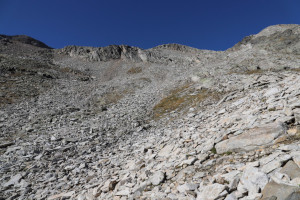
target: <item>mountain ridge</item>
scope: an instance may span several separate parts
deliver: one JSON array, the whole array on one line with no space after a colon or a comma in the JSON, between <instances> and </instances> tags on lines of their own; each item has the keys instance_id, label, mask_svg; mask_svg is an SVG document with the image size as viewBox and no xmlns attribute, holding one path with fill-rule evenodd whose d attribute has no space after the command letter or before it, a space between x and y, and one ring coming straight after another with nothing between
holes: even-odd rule
<instances>
[{"instance_id":1,"label":"mountain ridge","mask_svg":"<svg viewBox=\"0 0 300 200\"><path fill-rule=\"evenodd\" d=\"M256 37L269 36L276 32L284 32L285 30L290 29L295 30L299 32L299 25L297 24L280 24L276 25L273 25L269 26L258 33L256 34L244 37L240 42L246 41L250 39L249 38L253 37L258 38ZM13 35L9 36L9 35L0 34L0 38L1 37L5 39L10 39L16 41L23 42L23 43L28 44L35 43L36 47L38 42L40 46L37 47L48 48L52 48L45 44L29 36L23 35ZM185 45L174 43L167 43L169 44L164 44L149 48L150 49L155 49L164 48L176 50L185 49L204 50L206 49L203 49L192 47ZM137 48L143 50L142 48L138 47L136 47L124 44L119 45L115 44L114 44L102 47L97 47L81 46L81 47L98 48L102 48L112 46L118 47L117 46L123 47L122 46L126 47ZM65 47L72 46L80 47L80 46L76 45L75 45L69 45ZM234 47L235 46L227 48L230 49ZM207 50L210 51L217 51L215 50ZM64 46L62 49L65 48Z\"/></svg>"}]
</instances>

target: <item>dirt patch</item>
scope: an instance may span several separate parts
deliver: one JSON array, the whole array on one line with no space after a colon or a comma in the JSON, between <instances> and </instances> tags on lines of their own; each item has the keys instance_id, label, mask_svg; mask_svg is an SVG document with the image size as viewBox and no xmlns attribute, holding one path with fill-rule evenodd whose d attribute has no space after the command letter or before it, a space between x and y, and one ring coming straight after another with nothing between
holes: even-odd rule
<instances>
[{"instance_id":1,"label":"dirt patch","mask_svg":"<svg viewBox=\"0 0 300 200\"><path fill-rule=\"evenodd\" d=\"M127 72L127 74L135 74L143 72L142 71L142 67L131 67Z\"/></svg>"},{"instance_id":2,"label":"dirt patch","mask_svg":"<svg viewBox=\"0 0 300 200\"><path fill-rule=\"evenodd\" d=\"M99 96L94 98L93 103L94 101L94 111L106 111L109 106L117 103L124 97L128 94L132 92L131 90L116 90L118 89L110 91L109 91L103 94L99 97Z\"/></svg>"}]
</instances>

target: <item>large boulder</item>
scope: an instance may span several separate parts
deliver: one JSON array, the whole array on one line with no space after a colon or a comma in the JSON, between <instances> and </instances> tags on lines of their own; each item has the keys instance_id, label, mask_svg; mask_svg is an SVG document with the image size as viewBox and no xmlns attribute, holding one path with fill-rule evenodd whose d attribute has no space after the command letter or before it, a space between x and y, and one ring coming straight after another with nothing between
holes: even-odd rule
<instances>
[{"instance_id":1,"label":"large boulder","mask_svg":"<svg viewBox=\"0 0 300 200\"><path fill-rule=\"evenodd\" d=\"M273 199L282 200L300 199L300 189L299 187L291 186L284 184L279 184L273 181L270 181L265 187L262 192L263 196L261 200L269 200L273 198Z\"/></svg>"},{"instance_id":2,"label":"large boulder","mask_svg":"<svg viewBox=\"0 0 300 200\"><path fill-rule=\"evenodd\" d=\"M285 128L282 124L276 123L270 123L272 124L262 125L263 126L253 128L246 131L242 134L216 144L216 147L217 153L221 154L227 152L231 152L248 151L252 150L271 145L273 144L275 139L284 134L285 134Z\"/></svg>"}]
</instances>

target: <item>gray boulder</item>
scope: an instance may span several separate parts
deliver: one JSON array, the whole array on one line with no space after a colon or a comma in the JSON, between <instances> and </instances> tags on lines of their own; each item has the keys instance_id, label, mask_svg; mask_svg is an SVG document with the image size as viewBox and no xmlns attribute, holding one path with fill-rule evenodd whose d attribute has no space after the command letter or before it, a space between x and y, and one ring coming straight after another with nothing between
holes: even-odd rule
<instances>
[{"instance_id":1,"label":"gray boulder","mask_svg":"<svg viewBox=\"0 0 300 200\"><path fill-rule=\"evenodd\" d=\"M246 131L240 135L231 138L227 140L221 142L216 145L216 149L219 154L227 152L231 152L248 151L256 149L267 146L273 144L274 140L285 133L285 129L283 125L275 123L270 123L272 124L263 125L259 127L253 128Z\"/></svg>"},{"instance_id":2,"label":"gray boulder","mask_svg":"<svg viewBox=\"0 0 300 200\"><path fill-rule=\"evenodd\" d=\"M269 200L273 198L274 199L280 200L284 200L299 199L300 189L299 187L289 186L289 185L274 183L276 182L272 181L266 185L262 192L263 196L261 200Z\"/></svg>"}]
</instances>

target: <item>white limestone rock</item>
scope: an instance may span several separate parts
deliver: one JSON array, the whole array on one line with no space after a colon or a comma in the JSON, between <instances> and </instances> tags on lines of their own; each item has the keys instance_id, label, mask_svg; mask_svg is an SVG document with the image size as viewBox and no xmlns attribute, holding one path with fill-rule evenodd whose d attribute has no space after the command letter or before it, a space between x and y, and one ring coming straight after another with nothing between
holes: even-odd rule
<instances>
[{"instance_id":1,"label":"white limestone rock","mask_svg":"<svg viewBox=\"0 0 300 200\"><path fill-rule=\"evenodd\" d=\"M197 194L197 200L215 200L221 197L226 195L227 194L226 188L228 188L224 185L220 185L222 184L215 183L215 184L204 186L202 189L200 186L200 190ZM226 192L224 192L225 190Z\"/></svg>"},{"instance_id":2,"label":"white limestone rock","mask_svg":"<svg viewBox=\"0 0 300 200\"><path fill-rule=\"evenodd\" d=\"M253 195L257 193L264 188L264 187L268 182L268 178L266 174L262 172L257 168L253 167L246 167L241 178L240 177L240 181L244 188L248 191L249 195Z\"/></svg>"},{"instance_id":3,"label":"white limestone rock","mask_svg":"<svg viewBox=\"0 0 300 200\"><path fill-rule=\"evenodd\" d=\"M158 171L159 172L155 172L151 178L150 179L150 180L152 184L153 185L155 186L160 184L161 183L165 180L166 174L164 172Z\"/></svg>"}]
</instances>

